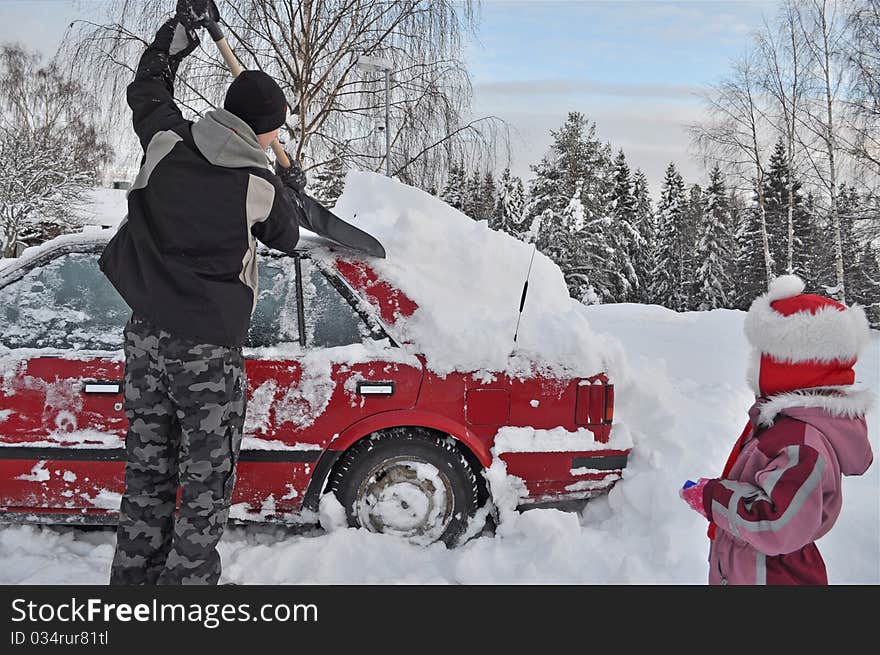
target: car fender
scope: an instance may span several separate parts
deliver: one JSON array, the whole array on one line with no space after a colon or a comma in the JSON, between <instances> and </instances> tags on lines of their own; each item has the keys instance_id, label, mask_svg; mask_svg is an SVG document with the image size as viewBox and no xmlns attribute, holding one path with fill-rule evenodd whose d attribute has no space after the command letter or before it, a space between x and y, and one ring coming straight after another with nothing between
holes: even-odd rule
<instances>
[{"instance_id":1,"label":"car fender","mask_svg":"<svg viewBox=\"0 0 880 655\"><path fill-rule=\"evenodd\" d=\"M489 447L464 425L445 416L424 410L393 410L368 417L350 426L330 442L327 449L341 452L346 450L360 439L374 432L384 429L409 426L429 428L446 433L461 442L470 449L484 467L491 466L492 457Z\"/></svg>"}]
</instances>

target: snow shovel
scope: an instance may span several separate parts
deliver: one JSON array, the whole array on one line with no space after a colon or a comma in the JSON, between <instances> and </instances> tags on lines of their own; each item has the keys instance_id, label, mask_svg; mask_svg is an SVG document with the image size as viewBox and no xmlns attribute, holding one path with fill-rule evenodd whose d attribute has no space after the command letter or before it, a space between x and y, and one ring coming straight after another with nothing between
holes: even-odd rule
<instances>
[{"instance_id":1,"label":"snow shovel","mask_svg":"<svg viewBox=\"0 0 880 655\"><path fill-rule=\"evenodd\" d=\"M379 258L385 258L386 251L379 241L369 234L343 220L305 193L300 191L298 199L300 207L306 215L309 224L304 227L345 247ZM214 0L209 0L206 13L201 22L217 46L226 64L233 76L237 77L243 70L227 41L219 25L221 18ZM276 139L270 144L279 164L284 168L289 168L291 163L281 144Z\"/></svg>"}]
</instances>

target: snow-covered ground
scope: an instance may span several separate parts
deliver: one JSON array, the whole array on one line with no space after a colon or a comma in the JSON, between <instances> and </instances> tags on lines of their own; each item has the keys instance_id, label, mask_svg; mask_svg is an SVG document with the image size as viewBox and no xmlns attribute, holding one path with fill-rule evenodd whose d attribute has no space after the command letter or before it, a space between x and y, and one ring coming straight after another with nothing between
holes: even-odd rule
<instances>
[{"instance_id":1,"label":"snow-covered ground","mask_svg":"<svg viewBox=\"0 0 880 655\"><path fill-rule=\"evenodd\" d=\"M77 211L78 219L85 225L115 226L127 212L127 190L100 187L92 189L87 193L83 204Z\"/></svg>"},{"instance_id":2,"label":"snow-covered ground","mask_svg":"<svg viewBox=\"0 0 880 655\"><path fill-rule=\"evenodd\" d=\"M425 348L429 366L441 373L467 366L518 373L532 359L551 369L608 368L616 385L618 435L633 440L634 450L622 479L608 496L593 500L581 514L539 509L516 514L498 498L503 520L495 535L479 536L453 551L442 545L417 546L392 537L339 527L339 508L324 502L321 514L326 530L312 529L295 533L279 527L229 526L220 545L225 579L241 583L535 583L702 584L708 578L706 521L685 506L676 493L684 480L717 476L745 422L752 399L745 381L747 348L742 329L745 313L725 310L679 314L657 306L629 305L583 306L568 299L560 271L543 255L536 256L516 351L510 352L521 287L532 248L468 219L424 193L376 175L351 173L335 211L381 238L390 256L374 266L418 303L421 309L400 325L405 337ZM113 530L0 526L0 584L107 583L115 539ZM832 583L880 583L880 464L875 463L864 477L845 479L843 510L836 526L820 543ZM860 384L880 391L880 333L875 331L857 369ZM123 193L107 190L96 195L95 222L113 224L124 212ZM867 416L873 452L880 450L880 424L876 408ZM503 479L491 470L492 489L504 493Z\"/></svg>"},{"instance_id":3,"label":"snow-covered ground","mask_svg":"<svg viewBox=\"0 0 880 655\"><path fill-rule=\"evenodd\" d=\"M742 312L722 310L705 313L678 314L656 306L606 305L587 309L594 330L613 334L621 340L628 355L628 379L618 381L618 417L630 426L636 448L622 480L606 498L594 500L581 515L553 510L532 510L507 519L493 536L481 536L452 551L441 545L416 546L397 539L350 528L296 534L277 528L229 527L221 544L225 580L246 583L528 583L703 584L707 575L705 521L685 506L676 493L683 479L718 475L731 446L744 423L751 398L744 381L746 354ZM6 525L0 531L0 584L106 583L115 540L113 532ZM843 510L836 526L819 544L827 563L832 584L880 584L880 466L875 462L865 476L845 479ZM862 383L877 391L880 368L880 335L876 331L856 370ZM880 427L876 407L868 417L873 452L880 452Z\"/></svg>"}]
</instances>

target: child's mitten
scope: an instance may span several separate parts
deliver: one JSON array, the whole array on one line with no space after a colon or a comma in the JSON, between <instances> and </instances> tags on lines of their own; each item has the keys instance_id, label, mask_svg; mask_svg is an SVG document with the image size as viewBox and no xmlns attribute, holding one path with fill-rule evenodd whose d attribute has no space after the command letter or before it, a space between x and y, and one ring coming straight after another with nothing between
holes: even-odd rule
<instances>
[{"instance_id":1,"label":"child's mitten","mask_svg":"<svg viewBox=\"0 0 880 655\"><path fill-rule=\"evenodd\" d=\"M706 485L711 480L706 478L699 478L697 482L687 480L679 492L680 497L694 510L706 518L706 513L704 509L703 500L703 491Z\"/></svg>"}]
</instances>

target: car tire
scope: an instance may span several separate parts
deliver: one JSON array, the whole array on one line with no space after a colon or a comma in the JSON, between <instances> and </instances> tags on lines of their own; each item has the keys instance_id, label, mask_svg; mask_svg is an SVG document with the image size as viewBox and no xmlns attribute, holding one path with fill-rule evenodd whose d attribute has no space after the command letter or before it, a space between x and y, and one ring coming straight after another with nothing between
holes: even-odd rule
<instances>
[{"instance_id":1,"label":"car tire","mask_svg":"<svg viewBox=\"0 0 880 655\"><path fill-rule=\"evenodd\" d=\"M361 440L343 454L328 483L327 491L333 493L345 509L349 525L380 533L395 535L421 545L442 541L449 547L457 546L478 508L478 482L472 467L452 438L416 428L397 428L376 433Z\"/></svg>"}]
</instances>

